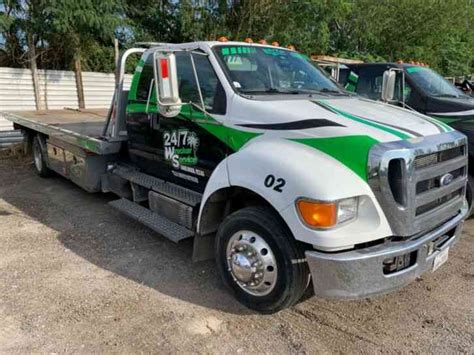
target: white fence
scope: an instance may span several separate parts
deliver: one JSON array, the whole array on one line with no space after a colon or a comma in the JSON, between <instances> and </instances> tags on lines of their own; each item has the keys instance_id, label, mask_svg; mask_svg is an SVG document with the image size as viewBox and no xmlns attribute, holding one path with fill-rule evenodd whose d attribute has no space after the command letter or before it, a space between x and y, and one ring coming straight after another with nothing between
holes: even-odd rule
<instances>
[{"instance_id":1,"label":"white fence","mask_svg":"<svg viewBox=\"0 0 474 355\"><path fill-rule=\"evenodd\" d=\"M36 110L36 106L31 73L30 69L21 69L0 67L0 111ZM40 91L40 98L43 107L49 109L78 108L77 92L74 72L70 71L40 70L38 71ZM104 108L109 107L113 95L114 87L114 74L110 74L90 72L83 72L82 76L84 88L85 104L86 108ZM0 131L12 129L11 123L2 118L0 114ZM126 75L125 82L125 87L129 87L131 79L131 75Z\"/></svg>"}]
</instances>

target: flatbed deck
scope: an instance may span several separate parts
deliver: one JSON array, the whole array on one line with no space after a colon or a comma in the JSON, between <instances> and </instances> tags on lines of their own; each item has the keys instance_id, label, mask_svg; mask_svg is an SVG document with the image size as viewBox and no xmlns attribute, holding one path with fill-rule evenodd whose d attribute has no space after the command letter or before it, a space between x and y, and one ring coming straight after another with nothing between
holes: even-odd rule
<instances>
[{"instance_id":1,"label":"flatbed deck","mask_svg":"<svg viewBox=\"0 0 474 355\"><path fill-rule=\"evenodd\" d=\"M85 110L64 109L60 110L26 111L18 111L2 112L3 116L17 125L29 129L48 135L51 138L64 141L75 146L78 146L99 155L117 153L120 148L120 142L116 141L112 142L102 137L102 132L107 116L107 109L89 109Z\"/></svg>"}]
</instances>

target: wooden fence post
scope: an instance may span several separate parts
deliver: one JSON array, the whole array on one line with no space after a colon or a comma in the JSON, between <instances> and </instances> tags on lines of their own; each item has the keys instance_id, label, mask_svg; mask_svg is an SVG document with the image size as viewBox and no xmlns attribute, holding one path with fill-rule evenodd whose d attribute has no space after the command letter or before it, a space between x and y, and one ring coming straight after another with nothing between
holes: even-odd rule
<instances>
[{"instance_id":1,"label":"wooden fence post","mask_svg":"<svg viewBox=\"0 0 474 355\"><path fill-rule=\"evenodd\" d=\"M76 83L76 85L78 100L79 109L85 109L85 103L84 90L82 78L81 63L80 57L76 57L74 60L74 68Z\"/></svg>"},{"instance_id":2,"label":"wooden fence post","mask_svg":"<svg viewBox=\"0 0 474 355\"><path fill-rule=\"evenodd\" d=\"M28 56L32 78L33 86L35 100L36 110L43 110L44 108L43 102L41 101L40 88L38 73L37 69L36 54L36 49L34 41L32 34L28 34L28 48L29 46Z\"/></svg>"}]
</instances>

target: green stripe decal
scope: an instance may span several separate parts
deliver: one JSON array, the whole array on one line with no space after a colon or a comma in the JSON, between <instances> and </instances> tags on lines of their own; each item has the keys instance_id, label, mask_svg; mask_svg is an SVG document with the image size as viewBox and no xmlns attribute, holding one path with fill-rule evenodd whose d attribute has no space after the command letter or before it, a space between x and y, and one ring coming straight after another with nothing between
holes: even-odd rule
<instances>
[{"instance_id":1,"label":"green stripe decal","mask_svg":"<svg viewBox=\"0 0 474 355\"><path fill-rule=\"evenodd\" d=\"M460 120L459 118L446 117L442 116L428 116L430 117L430 121L434 123L436 122L438 125L439 126L445 130L447 132L455 130L448 125L448 124L456 122Z\"/></svg>"},{"instance_id":2,"label":"green stripe decal","mask_svg":"<svg viewBox=\"0 0 474 355\"><path fill-rule=\"evenodd\" d=\"M437 120L447 124L453 123L461 120L460 119L460 118L449 117L443 116L430 116Z\"/></svg>"},{"instance_id":3,"label":"green stripe decal","mask_svg":"<svg viewBox=\"0 0 474 355\"><path fill-rule=\"evenodd\" d=\"M190 120L199 120L195 123L216 137L234 151L238 151L243 146L250 140L261 135L263 133L248 132L240 130L224 125L216 120L211 116L192 108L191 105L183 105L180 115L184 118Z\"/></svg>"},{"instance_id":4,"label":"green stripe decal","mask_svg":"<svg viewBox=\"0 0 474 355\"><path fill-rule=\"evenodd\" d=\"M344 117L363 124L376 128L396 136L402 139L407 139L411 137L409 135L390 127L385 126L381 123L377 123L348 113L338 109L332 106L323 100L316 101L333 112L337 113Z\"/></svg>"},{"instance_id":5,"label":"green stripe decal","mask_svg":"<svg viewBox=\"0 0 474 355\"><path fill-rule=\"evenodd\" d=\"M326 154L339 161L350 169L362 179L367 182L367 168L369 151L373 145L378 143L378 141L368 136L362 135L350 136L319 138L287 139L293 142L303 144ZM233 151L238 151L249 141L263 134L259 133L244 131L221 124L210 116L195 110L189 105L183 105L181 112L178 118L184 120L190 120L207 131L225 144ZM147 104L135 102L130 102L127 106L127 112L132 113L143 113ZM156 112L157 108L155 104L149 106L149 112Z\"/></svg>"},{"instance_id":6,"label":"green stripe decal","mask_svg":"<svg viewBox=\"0 0 474 355\"><path fill-rule=\"evenodd\" d=\"M336 159L346 166L350 169L365 181L367 181L367 171L369 151L378 141L368 136L363 135L349 136L325 138L292 139L289 140L300 143L321 151Z\"/></svg>"},{"instance_id":7,"label":"green stripe decal","mask_svg":"<svg viewBox=\"0 0 474 355\"><path fill-rule=\"evenodd\" d=\"M248 132L239 130L226 126L218 124L208 123L198 123L198 125L216 137L225 144L229 146L233 151L237 151L249 141L252 139L261 135L261 133Z\"/></svg>"},{"instance_id":8,"label":"green stripe decal","mask_svg":"<svg viewBox=\"0 0 474 355\"><path fill-rule=\"evenodd\" d=\"M237 151L249 141L254 138L263 134L261 133L249 132L240 130L224 125L217 121L209 115L206 115L202 112L196 110L190 105L183 105L180 113L177 118L180 119L190 121L204 129L224 143L233 151ZM132 102L129 101L127 108L127 113L144 113L146 109L146 103ZM157 112L157 108L156 104L152 103L149 106L149 112Z\"/></svg>"}]
</instances>

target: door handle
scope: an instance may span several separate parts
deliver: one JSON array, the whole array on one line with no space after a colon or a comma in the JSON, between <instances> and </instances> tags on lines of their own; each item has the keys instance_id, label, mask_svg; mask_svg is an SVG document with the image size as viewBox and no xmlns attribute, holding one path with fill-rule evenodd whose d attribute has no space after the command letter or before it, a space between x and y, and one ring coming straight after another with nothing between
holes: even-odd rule
<instances>
[{"instance_id":1,"label":"door handle","mask_svg":"<svg viewBox=\"0 0 474 355\"><path fill-rule=\"evenodd\" d=\"M154 113L148 113L147 116L149 121L149 125L150 129L154 129L158 130L160 129L160 125L161 119L158 114Z\"/></svg>"}]
</instances>

